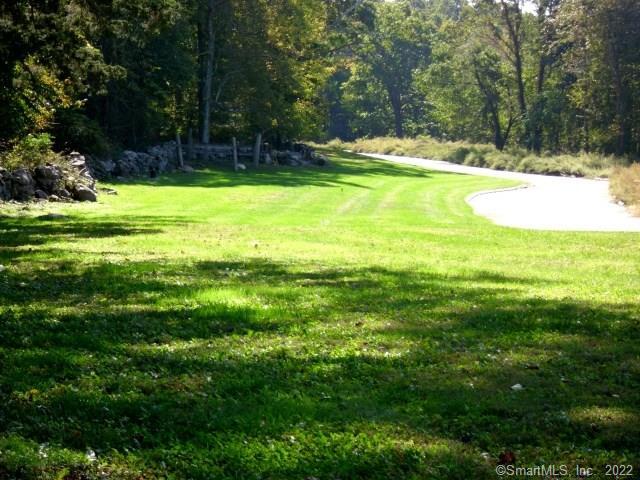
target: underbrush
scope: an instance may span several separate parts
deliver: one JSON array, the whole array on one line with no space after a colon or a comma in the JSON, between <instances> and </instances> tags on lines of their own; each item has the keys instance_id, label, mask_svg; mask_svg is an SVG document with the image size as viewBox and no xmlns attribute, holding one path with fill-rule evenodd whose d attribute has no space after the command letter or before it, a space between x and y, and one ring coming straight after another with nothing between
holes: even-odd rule
<instances>
[{"instance_id":1,"label":"underbrush","mask_svg":"<svg viewBox=\"0 0 640 480\"><path fill-rule=\"evenodd\" d=\"M627 204L636 215L640 215L640 164L634 164L628 167L618 167L614 169L610 177L610 189L613 196Z\"/></svg>"},{"instance_id":2,"label":"underbrush","mask_svg":"<svg viewBox=\"0 0 640 480\"><path fill-rule=\"evenodd\" d=\"M343 142L339 140L333 140L327 144L328 147L351 150L360 153L373 153L408 156L441 160L464 165L529 173L566 176L591 177L607 177L615 167L625 165L627 161L616 157L593 153L582 153L575 155L566 154L558 155L535 155L523 148L510 148L500 151L490 144L476 144L464 142L442 142L429 137L420 137L412 139L401 139L389 137L361 139L352 142Z\"/></svg>"},{"instance_id":3,"label":"underbrush","mask_svg":"<svg viewBox=\"0 0 640 480\"><path fill-rule=\"evenodd\" d=\"M10 171L20 168L26 168L30 170L42 165L49 164L61 165L66 164L65 160L63 156L53 151L53 141L50 135L46 134L33 135L29 134L17 143L9 150L5 152L0 152L0 167L3 167Z\"/></svg>"}]
</instances>

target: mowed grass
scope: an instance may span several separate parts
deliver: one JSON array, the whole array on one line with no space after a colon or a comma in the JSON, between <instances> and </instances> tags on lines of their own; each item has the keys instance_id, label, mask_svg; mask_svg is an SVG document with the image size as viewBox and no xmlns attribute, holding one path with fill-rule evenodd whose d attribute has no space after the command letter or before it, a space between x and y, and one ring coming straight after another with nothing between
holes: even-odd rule
<instances>
[{"instance_id":1,"label":"mowed grass","mask_svg":"<svg viewBox=\"0 0 640 480\"><path fill-rule=\"evenodd\" d=\"M38 479L491 479L501 453L514 452L518 466L575 464L596 469L602 479L606 463L640 465L640 235L536 232L498 227L474 215L463 199L471 192L510 184L498 180L424 171L343 154L327 169L268 169L238 173L217 169L116 186L119 196L102 195L99 205L46 206L69 216L60 220L41 220L42 209L18 210L6 207L0 222L0 441L0 478Z\"/></svg>"}]
</instances>

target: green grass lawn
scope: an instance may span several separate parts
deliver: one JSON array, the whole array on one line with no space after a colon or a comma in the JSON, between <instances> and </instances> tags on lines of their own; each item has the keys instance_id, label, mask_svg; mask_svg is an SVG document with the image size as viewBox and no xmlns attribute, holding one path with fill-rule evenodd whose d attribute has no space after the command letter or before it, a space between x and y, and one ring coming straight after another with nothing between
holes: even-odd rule
<instances>
[{"instance_id":1,"label":"green grass lawn","mask_svg":"<svg viewBox=\"0 0 640 480\"><path fill-rule=\"evenodd\" d=\"M493 479L499 455L513 451L518 465L578 464L595 468L603 479L606 463L640 464L640 235L535 232L498 227L475 215L463 200L470 192L510 184L500 180L432 172L344 155L327 169L268 169L238 174L219 169L115 186L119 196L101 196L99 204L41 207L69 215L61 220L39 220L45 210L35 206L26 211L4 207L0 221L0 391L0 479L332 479L371 478Z\"/></svg>"}]
</instances>

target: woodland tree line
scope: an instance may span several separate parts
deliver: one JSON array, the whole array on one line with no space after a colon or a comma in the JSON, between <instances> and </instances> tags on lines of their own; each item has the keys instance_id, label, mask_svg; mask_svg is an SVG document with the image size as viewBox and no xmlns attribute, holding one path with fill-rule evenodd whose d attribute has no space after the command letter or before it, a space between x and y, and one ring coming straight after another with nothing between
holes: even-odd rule
<instances>
[{"instance_id":1,"label":"woodland tree line","mask_svg":"<svg viewBox=\"0 0 640 480\"><path fill-rule=\"evenodd\" d=\"M141 146L180 134L204 143L236 136L249 140L259 134L274 144L295 139L353 138L384 135L407 136L427 135L441 139L494 143L499 150L512 144L536 151L596 151L634 157L640 155L640 3L636 0L538 0L524 4L519 0L244 0L14 0L0 5L0 148L6 149L29 133L50 132L59 148L103 154L119 148Z\"/></svg>"}]
</instances>

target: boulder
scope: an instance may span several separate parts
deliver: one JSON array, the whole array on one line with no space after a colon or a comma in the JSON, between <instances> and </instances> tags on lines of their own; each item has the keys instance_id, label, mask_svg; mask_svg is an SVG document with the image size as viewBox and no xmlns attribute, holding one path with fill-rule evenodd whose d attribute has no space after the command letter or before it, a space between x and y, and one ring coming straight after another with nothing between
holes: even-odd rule
<instances>
[{"instance_id":1,"label":"boulder","mask_svg":"<svg viewBox=\"0 0 640 480\"><path fill-rule=\"evenodd\" d=\"M46 200L50 197L49 196L45 191L38 189L36 189L34 195L36 199L44 200Z\"/></svg>"},{"instance_id":2,"label":"boulder","mask_svg":"<svg viewBox=\"0 0 640 480\"><path fill-rule=\"evenodd\" d=\"M85 186L94 191L96 190L96 182L95 180L88 170L84 169L80 174L79 181Z\"/></svg>"},{"instance_id":3,"label":"boulder","mask_svg":"<svg viewBox=\"0 0 640 480\"><path fill-rule=\"evenodd\" d=\"M47 164L43 166L39 166L34 169L34 178L38 186L45 192L52 193L58 189L60 181L63 177L63 171L56 165Z\"/></svg>"},{"instance_id":4,"label":"boulder","mask_svg":"<svg viewBox=\"0 0 640 480\"><path fill-rule=\"evenodd\" d=\"M70 192L66 189L62 188L64 189L57 190L55 193L56 196L61 199L68 199L72 198L72 196Z\"/></svg>"},{"instance_id":5,"label":"boulder","mask_svg":"<svg viewBox=\"0 0 640 480\"><path fill-rule=\"evenodd\" d=\"M86 163L87 169L94 178L103 179L108 179L112 174L116 167L116 164L111 159L103 160L98 159L90 156L86 156Z\"/></svg>"},{"instance_id":6,"label":"boulder","mask_svg":"<svg viewBox=\"0 0 640 480\"><path fill-rule=\"evenodd\" d=\"M122 154L116 163L116 167L113 172L115 175L124 177L131 176L139 175L141 171L139 164L138 155L137 153L129 150L125 150Z\"/></svg>"},{"instance_id":7,"label":"boulder","mask_svg":"<svg viewBox=\"0 0 640 480\"><path fill-rule=\"evenodd\" d=\"M14 171L11 175L11 197L16 200L25 201L33 197L35 190L33 178L27 169L22 168Z\"/></svg>"},{"instance_id":8,"label":"boulder","mask_svg":"<svg viewBox=\"0 0 640 480\"><path fill-rule=\"evenodd\" d=\"M87 164L91 173L99 178L123 178L139 176L146 176L155 177L164 173L178 170L179 166L176 142L172 141L150 147L146 152L137 152L129 150L125 150L121 155L113 160L98 160L87 157Z\"/></svg>"},{"instance_id":9,"label":"boulder","mask_svg":"<svg viewBox=\"0 0 640 480\"><path fill-rule=\"evenodd\" d=\"M299 166L302 164L303 158L302 154L301 154L297 152L287 151L284 156L284 162L282 162L286 165L293 166Z\"/></svg>"},{"instance_id":10,"label":"boulder","mask_svg":"<svg viewBox=\"0 0 640 480\"><path fill-rule=\"evenodd\" d=\"M324 155L314 152L311 157L313 163L320 166L325 166L329 164L329 158Z\"/></svg>"},{"instance_id":11,"label":"boulder","mask_svg":"<svg viewBox=\"0 0 640 480\"><path fill-rule=\"evenodd\" d=\"M110 173L114 171L116 167L116 163L109 159L104 161L100 161L100 163L105 172Z\"/></svg>"},{"instance_id":12,"label":"boulder","mask_svg":"<svg viewBox=\"0 0 640 480\"><path fill-rule=\"evenodd\" d=\"M80 201L84 201L97 202L97 196L96 192L85 186L80 185L75 188L75 198Z\"/></svg>"},{"instance_id":13,"label":"boulder","mask_svg":"<svg viewBox=\"0 0 640 480\"><path fill-rule=\"evenodd\" d=\"M70 164L74 167L80 169L84 169L86 166L86 161L85 157L78 152L73 151L69 155Z\"/></svg>"}]
</instances>

